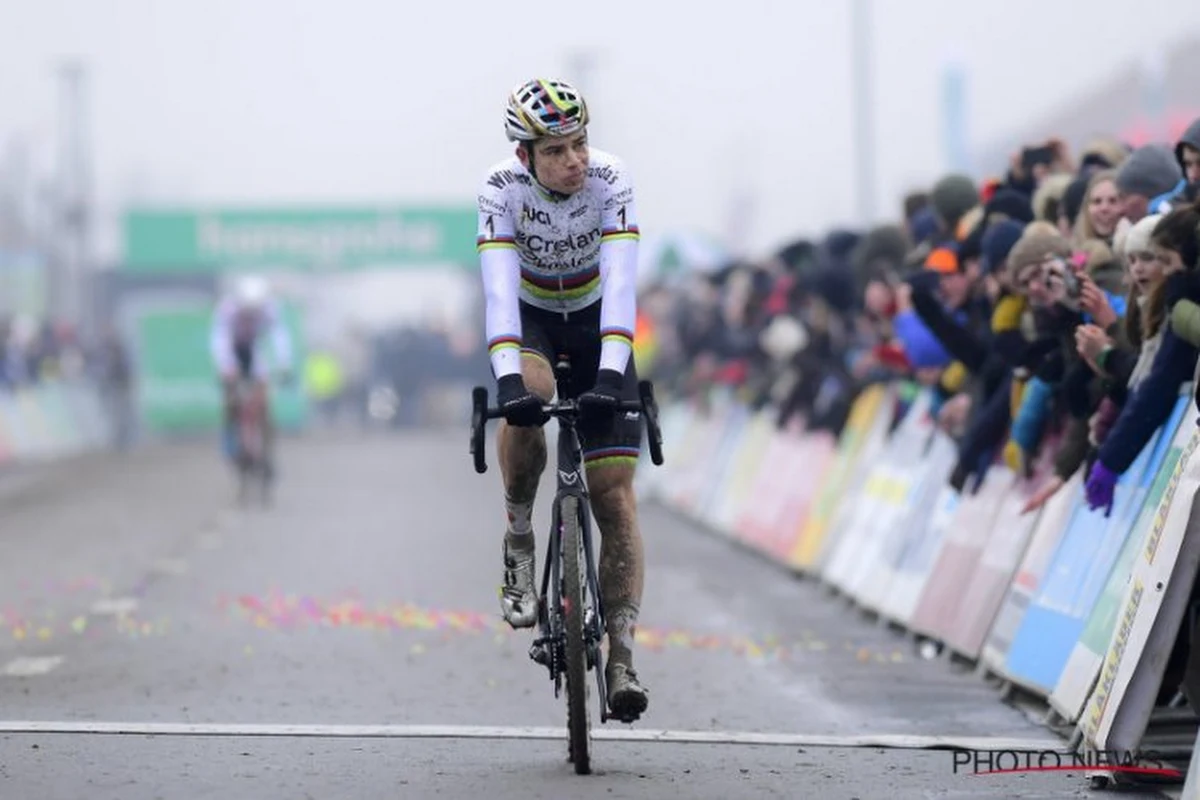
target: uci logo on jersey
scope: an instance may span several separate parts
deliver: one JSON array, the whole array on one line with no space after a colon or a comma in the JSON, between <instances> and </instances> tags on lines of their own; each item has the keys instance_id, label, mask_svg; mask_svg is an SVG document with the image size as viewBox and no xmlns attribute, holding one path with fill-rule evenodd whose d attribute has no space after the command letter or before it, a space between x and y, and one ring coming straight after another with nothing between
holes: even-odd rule
<instances>
[{"instance_id":1,"label":"uci logo on jersey","mask_svg":"<svg viewBox=\"0 0 1200 800\"><path fill-rule=\"evenodd\" d=\"M547 211L535 209L524 203L522 217L528 221L533 221L545 225L550 225L552 221Z\"/></svg>"}]
</instances>

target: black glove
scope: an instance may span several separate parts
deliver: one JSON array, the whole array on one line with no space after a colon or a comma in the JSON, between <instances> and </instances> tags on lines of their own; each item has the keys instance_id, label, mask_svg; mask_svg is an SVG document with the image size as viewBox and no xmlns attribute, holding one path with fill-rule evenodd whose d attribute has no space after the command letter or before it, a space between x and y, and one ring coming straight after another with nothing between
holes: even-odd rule
<instances>
[{"instance_id":1,"label":"black glove","mask_svg":"<svg viewBox=\"0 0 1200 800\"><path fill-rule=\"evenodd\" d=\"M621 402L621 396L624 380L623 374L615 370L603 368L598 371L597 379L593 388L579 396L578 403L580 409L586 413L592 413L608 415L614 413L618 408Z\"/></svg>"},{"instance_id":2,"label":"black glove","mask_svg":"<svg viewBox=\"0 0 1200 800\"><path fill-rule=\"evenodd\" d=\"M497 403L509 424L520 427L535 427L543 425L549 419L543 410L543 401L525 388L522 376L518 374L504 375L498 380Z\"/></svg>"}]
</instances>

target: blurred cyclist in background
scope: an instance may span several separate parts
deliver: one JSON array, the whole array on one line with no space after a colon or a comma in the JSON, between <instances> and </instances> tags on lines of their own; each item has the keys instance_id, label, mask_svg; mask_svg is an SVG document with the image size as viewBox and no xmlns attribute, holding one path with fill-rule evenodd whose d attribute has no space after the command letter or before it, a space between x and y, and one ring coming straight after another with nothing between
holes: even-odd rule
<instances>
[{"instance_id":1,"label":"blurred cyclist in background","mask_svg":"<svg viewBox=\"0 0 1200 800\"><path fill-rule=\"evenodd\" d=\"M223 440L226 454L232 459L238 452L236 440L236 388L239 377L253 380L256 400L266 401L268 372L257 352L261 337L270 335L275 353L275 366L284 382L290 382L293 371L293 350L291 337L284 323L280 304L272 295L269 283L261 277L249 276L238 280L231 293L219 302L214 315L210 338L210 349L223 390L224 400ZM269 413L264 421L267 454L272 453L273 427Z\"/></svg>"}]
</instances>

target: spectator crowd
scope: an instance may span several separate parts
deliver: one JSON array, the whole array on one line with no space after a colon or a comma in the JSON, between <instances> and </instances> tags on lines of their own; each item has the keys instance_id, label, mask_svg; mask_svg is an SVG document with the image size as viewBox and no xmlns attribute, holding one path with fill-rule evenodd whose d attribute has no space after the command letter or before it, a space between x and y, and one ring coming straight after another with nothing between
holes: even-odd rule
<instances>
[{"instance_id":1,"label":"spectator crowd","mask_svg":"<svg viewBox=\"0 0 1200 800\"><path fill-rule=\"evenodd\" d=\"M663 392L703 400L712 385L731 387L751 407L772 409L779 424L841 432L857 394L874 382L906 380L931 388L937 424L957 443L957 464L947 479L959 491L977 486L989 465L1001 461L1030 476L1037 459L1054 467L1026 507L1034 511L1081 471L1090 507L1111 509L1114 485L1174 408L1180 391L1196 374L1200 340L1200 118L1174 143L1133 147L1099 138L1074 155L1057 139L1022 148L1000 176L980 182L954 173L905 198L900 221L863 231L834 230L818 240L795 240L763 263L733 263L711 273L691 277L686 285L649 285L640 301L643 324L653 340L639 354Z\"/></svg>"}]
</instances>

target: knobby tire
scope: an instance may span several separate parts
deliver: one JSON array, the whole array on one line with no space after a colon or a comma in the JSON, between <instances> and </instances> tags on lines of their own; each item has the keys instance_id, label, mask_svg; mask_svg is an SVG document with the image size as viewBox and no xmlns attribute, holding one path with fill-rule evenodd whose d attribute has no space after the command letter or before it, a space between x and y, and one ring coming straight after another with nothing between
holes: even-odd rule
<instances>
[{"instance_id":1,"label":"knobby tire","mask_svg":"<svg viewBox=\"0 0 1200 800\"><path fill-rule=\"evenodd\" d=\"M579 497L568 496L561 499L561 541L563 565L563 600L565 623L565 648L569 749L576 774L590 774L590 723L588 710L587 657L587 644L585 636L586 584Z\"/></svg>"}]
</instances>

